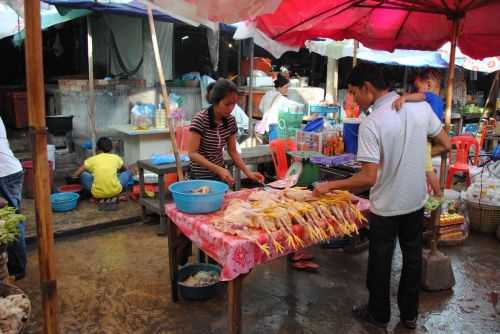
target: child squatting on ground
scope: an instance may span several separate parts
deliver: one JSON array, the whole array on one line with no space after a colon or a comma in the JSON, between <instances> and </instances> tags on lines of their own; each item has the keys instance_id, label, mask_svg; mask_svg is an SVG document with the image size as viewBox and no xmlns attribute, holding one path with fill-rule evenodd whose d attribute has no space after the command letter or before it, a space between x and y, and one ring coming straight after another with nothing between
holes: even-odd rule
<instances>
[{"instance_id":1,"label":"child squatting on ground","mask_svg":"<svg viewBox=\"0 0 500 334\"><path fill-rule=\"evenodd\" d=\"M85 160L84 164L74 173L73 177L79 177L83 188L91 193L93 197L99 200L103 200L117 197L127 186L132 176L131 172L127 170L122 159L116 154L110 153L113 148L112 141L106 137L100 137L96 144L98 154Z\"/></svg>"}]
</instances>

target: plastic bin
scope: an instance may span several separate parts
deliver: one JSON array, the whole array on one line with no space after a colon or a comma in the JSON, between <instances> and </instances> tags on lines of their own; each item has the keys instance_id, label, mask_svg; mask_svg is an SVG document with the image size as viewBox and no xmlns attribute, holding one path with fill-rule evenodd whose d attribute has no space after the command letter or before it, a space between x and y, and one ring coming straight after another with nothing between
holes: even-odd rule
<instances>
[{"instance_id":1,"label":"plastic bin","mask_svg":"<svg viewBox=\"0 0 500 334\"><path fill-rule=\"evenodd\" d=\"M50 196L52 208L54 212L65 212L74 210L77 206L79 198L79 194L72 192L65 192L63 193L55 193Z\"/></svg>"},{"instance_id":2,"label":"plastic bin","mask_svg":"<svg viewBox=\"0 0 500 334\"><path fill-rule=\"evenodd\" d=\"M229 188L228 185L222 182L207 180L190 180L188 181L181 181L171 184L168 189L170 190L177 209L183 212L195 214L208 213L216 211L220 209L223 203L225 194ZM192 190L203 186L207 186L211 189L209 193L203 194L193 193Z\"/></svg>"},{"instance_id":3,"label":"plastic bin","mask_svg":"<svg viewBox=\"0 0 500 334\"><path fill-rule=\"evenodd\" d=\"M296 130L296 137L297 149L300 151L309 151L322 152L322 142L323 134L316 132L307 132L300 130Z\"/></svg>"},{"instance_id":4,"label":"plastic bin","mask_svg":"<svg viewBox=\"0 0 500 334\"><path fill-rule=\"evenodd\" d=\"M309 107L309 115L312 116L316 116L329 117L327 118L338 120L340 115L341 110L340 106L336 105L313 104L312 104L310 104Z\"/></svg>"},{"instance_id":5,"label":"plastic bin","mask_svg":"<svg viewBox=\"0 0 500 334\"><path fill-rule=\"evenodd\" d=\"M33 164L32 160L26 160L22 162L22 166L24 171L23 194L23 197L28 198L34 198L34 186L33 181L34 177L33 168ZM49 168L49 172L50 188L52 192L53 186L53 175L52 162L48 161Z\"/></svg>"},{"instance_id":6,"label":"plastic bin","mask_svg":"<svg viewBox=\"0 0 500 334\"><path fill-rule=\"evenodd\" d=\"M301 127L304 114L303 112L297 112L279 111L278 121L279 123L279 138L286 138L295 137L296 133Z\"/></svg>"},{"instance_id":7,"label":"plastic bin","mask_svg":"<svg viewBox=\"0 0 500 334\"><path fill-rule=\"evenodd\" d=\"M358 138L359 126L362 120L356 119L344 119L343 132L344 145L344 149L345 153L350 153L357 154L358 146Z\"/></svg>"},{"instance_id":8,"label":"plastic bin","mask_svg":"<svg viewBox=\"0 0 500 334\"><path fill-rule=\"evenodd\" d=\"M325 147L331 137L337 135L336 131L332 131L312 132L308 132L301 130L296 130L296 137L297 149L300 151L312 151L321 153L325 154Z\"/></svg>"}]
</instances>

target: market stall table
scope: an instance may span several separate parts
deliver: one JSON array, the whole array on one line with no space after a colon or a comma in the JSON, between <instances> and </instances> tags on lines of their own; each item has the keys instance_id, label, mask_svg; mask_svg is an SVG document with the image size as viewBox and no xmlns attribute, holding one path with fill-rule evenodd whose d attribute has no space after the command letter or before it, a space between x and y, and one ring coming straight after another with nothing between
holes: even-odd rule
<instances>
[{"instance_id":1,"label":"market stall table","mask_svg":"<svg viewBox=\"0 0 500 334\"><path fill-rule=\"evenodd\" d=\"M241 333L241 291L243 278L256 266L284 256L295 251L289 245L284 245L285 250L281 253L272 250L269 257L263 253L256 244L247 239L227 234L217 230L213 223L223 217L223 210L232 199L246 200L255 189L227 193L223 208L215 213L194 215L183 213L177 210L174 203L167 204L165 210L168 220L168 228L169 266L171 285L171 297L173 302L178 301L178 281L177 277L178 265L176 256L180 241L178 232L188 238L206 254L219 263L222 269L220 280L228 282L228 332L232 334ZM362 211L369 210L369 201L364 199L359 199L358 208ZM313 245L313 241L305 240L304 248Z\"/></svg>"},{"instance_id":2,"label":"market stall table","mask_svg":"<svg viewBox=\"0 0 500 334\"><path fill-rule=\"evenodd\" d=\"M159 235L165 235L167 231L166 216L163 208L165 207L166 201L165 197L166 193L164 178L164 175L171 173L176 173L176 164L174 163L158 165L153 164L150 160L137 160L137 166L139 170L139 185L140 189L139 202L142 208L142 217L144 221L146 217L146 208L159 215L160 221L160 226ZM158 175L158 196L155 198L147 198L145 192L144 171L146 170L152 172ZM182 162L183 172L188 171L190 164L190 162Z\"/></svg>"},{"instance_id":3,"label":"market stall table","mask_svg":"<svg viewBox=\"0 0 500 334\"><path fill-rule=\"evenodd\" d=\"M165 185L163 176L167 174L176 172L176 168L175 163L157 165L153 164L151 160L140 160L136 162L139 170L140 195L139 202L142 207L143 219L145 218L147 208L160 216L160 229L159 234L164 235L167 231L167 225L165 219L165 213L163 209L166 203L165 197L166 193ZM267 163L272 161L272 156L268 145L262 145L250 148L242 148L241 157L245 164L257 164ZM145 193L144 171L146 170L158 175L158 194L157 198L146 198ZM241 186L241 173L240 169L235 167L231 157L224 151L224 159L227 166L232 169L235 181L235 190L239 190ZM182 162L183 171L189 170L190 162Z\"/></svg>"}]
</instances>

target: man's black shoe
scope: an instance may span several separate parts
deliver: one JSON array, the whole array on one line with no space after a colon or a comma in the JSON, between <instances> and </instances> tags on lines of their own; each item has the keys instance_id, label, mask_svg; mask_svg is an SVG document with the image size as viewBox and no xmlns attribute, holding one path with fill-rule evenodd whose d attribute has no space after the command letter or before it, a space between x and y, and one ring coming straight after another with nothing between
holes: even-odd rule
<instances>
[{"instance_id":1,"label":"man's black shoe","mask_svg":"<svg viewBox=\"0 0 500 334\"><path fill-rule=\"evenodd\" d=\"M352 310L354 317L360 320L368 323L382 329L386 329L387 327L387 322L382 322L378 321L370 314L369 310L368 305L364 304L365 305L354 306Z\"/></svg>"}]
</instances>

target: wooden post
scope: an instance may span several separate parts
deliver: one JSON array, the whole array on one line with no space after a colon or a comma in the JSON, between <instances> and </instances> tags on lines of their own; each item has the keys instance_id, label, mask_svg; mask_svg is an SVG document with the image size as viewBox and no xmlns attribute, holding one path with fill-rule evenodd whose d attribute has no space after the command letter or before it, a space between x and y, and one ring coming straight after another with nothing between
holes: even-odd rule
<instances>
[{"instance_id":1,"label":"wooden post","mask_svg":"<svg viewBox=\"0 0 500 334\"><path fill-rule=\"evenodd\" d=\"M88 107L89 125L91 134L92 150L92 154L95 155L96 153L96 115L95 117L96 109L96 104L95 85L94 80L93 57L93 41L92 34L91 21L90 16L86 16L87 28L87 35L88 75L88 92L89 100Z\"/></svg>"},{"instance_id":2,"label":"wooden post","mask_svg":"<svg viewBox=\"0 0 500 334\"><path fill-rule=\"evenodd\" d=\"M255 132L255 123L253 117L253 99L254 63L254 41L252 37L249 42L249 62L250 60L249 68L250 74L249 72L248 95L248 104L247 102L249 121L248 129L249 133L249 137L242 142L240 146L242 148L249 148L254 147L258 145L258 141Z\"/></svg>"},{"instance_id":3,"label":"wooden post","mask_svg":"<svg viewBox=\"0 0 500 334\"><path fill-rule=\"evenodd\" d=\"M487 98L485 104L485 110L482 117L486 117L490 110L493 114L493 117L495 117L496 107L496 101L498 97L499 86L500 72L500 71L496 71L494 80L493 81Z\"/></svg>"},{"instance_id":4,"label":"wooden post","mask_svg":"<svg viewBox=\"0 0 500 334\"><path fill-rule=\"evenodd\" d=\"M326 96L326 100L336 103L338 99L338 62L336 59L328 57L327 63Z\"/></svg>"},{"instance_id":5,"label":"wooden post","mask_svg":"<svg viewBox=\"0 0 500 334\"><path fill-rule=\"evenodd\" d=\"M451 120L452 102L453 92L455 73L455 59L457 43L459 28L460 21L456 18L453 22L452 34L451 39L451 44L448 73L447 84L446 102L445 115L445 130L448 134L451 126ZM444 189L446 172L447 172L447 154L443 153L441 156L440 181L441 189Z\"/></svg>"},{"instance_id":6,"label":"wooden post","mask_svg":"<svg viewBox=\"0 0 500 334\"><path fill-rule=\"evenodd\" d=\"M253 89L254 81L253 83L254 77L254 41L252 37L249 42L249 78L248 91L249 97L248 104L247 104L249 109L248 113L249 117L249 134L251 138L254 136L254 131L253 108Z\"/></svg>"},{"instance_id":7,"label":"wooden post","mask_svg":"<svg viewBox=\"0 0 500 334\"><path fill-rule=\"evenodd\" d=\"M404 93L406 93L408 88L408 67L406 66L404 66L404 72L403 85L403 89Z\"/></svg>"},{"instance_id":8,"label":"wooden post","mask_svg":"<svg viewBox=\"0 0 500 334\"><path fill-rule=\"evenodd\" d=\"M354 68L357 64L357 53L359 46L359 42L356 40L354 40L353 57L353 66Z\"/></svg>"},{"instance_id":9,"label":"wooden post","mask_svg":"<svg viewBox=\"0 0 500 334\"><path fill-rule=\"evenodd\" d=\"M241 275L228 282L228 333L233 334L241 334L242 325L241 327L242 317L241 305L242 301L241 298L242 282L245 275Z\"/></svg>"},{"instance_id":10,"label":"wooden post","mask_svg":"<svg viewBox=\"0 0 500 334\"><path fill-rule=\"evenodd\" d=\"M43 330L45 334L59 334L58 323L58 303L56 273L54 257L54 245L52 221L52 211L50 199L50 190L47 149L47 134L45 116L45 99L41 27L40 0L24 0L25 14L25 27L26 37L25 46L26 76L29 120L33 152L33 163L36 219L37 225L38 244L40 279L42 300Z\"/></svg>"},{"instance_id":11,"label":"wooden post","mask_svg":"<svg viewBox=\"0 0 500 334\"><path fill-rule=\"evenodd\" d=\"M147 4L148 18L156 64L158 76L159 78L164 106L166 113L171 142L176 164L177 175L179 180L184 180L183 172L180 159L176 141L175 130L170 113L167 89L163 72L162 64L159 52L157 37L154 22L151 3L148 0Z\"/></svg>"},{"instance_id":12,"label":"wooden post","mask_svg":"<svg viewBox=\"0 0 500 334\"><path fill-rule=\"evenodd\" d=\"M242 52L242 41L238 39L237 44L237 83L238 87L242 86L241 64Z\"/></svg>"}]
</instances>

